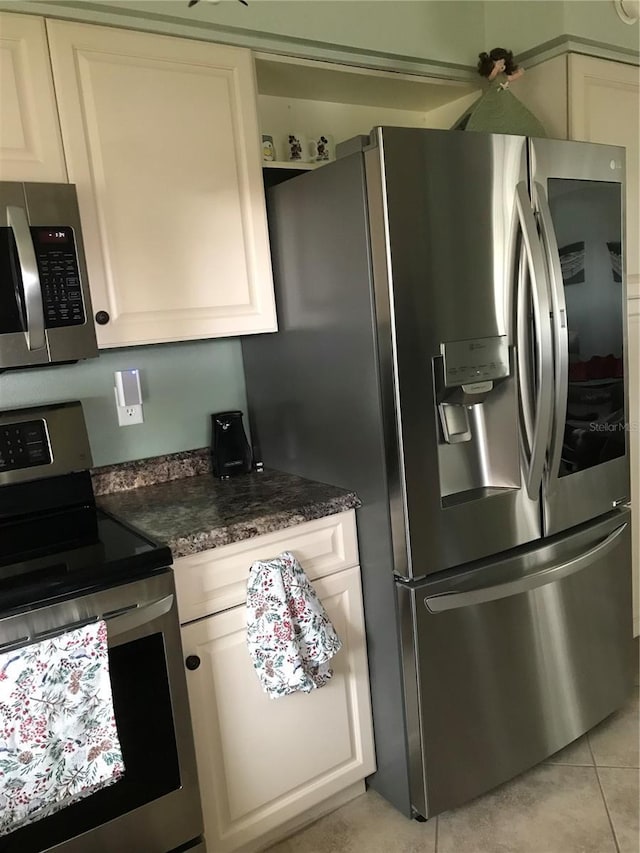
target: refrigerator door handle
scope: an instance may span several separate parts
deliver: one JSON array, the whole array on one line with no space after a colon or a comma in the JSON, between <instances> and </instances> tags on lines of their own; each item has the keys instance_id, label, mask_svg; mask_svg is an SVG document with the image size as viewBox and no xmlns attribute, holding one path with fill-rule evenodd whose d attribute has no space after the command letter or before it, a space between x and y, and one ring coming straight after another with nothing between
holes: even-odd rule
<instances>
[{"instance_id":1,"label":"refrigerator door handle","mask_svg":"<svg viewBox=\"0 0 640 853\"><path fill-rule=\"evenodd\" d=\"M542 235L551 285L552 308L553 347L555 362L555 390L554 413L549 451L549 491L557 481L561 459L567 406L568 384L568 336L567 315L563 281L559 252L550 209L543 186L537 181L534 185L535 193L535 201L539 214Z\"/></svg>"},{"instance_id":2,"label":"refrigerator door handle","mask_svg":"<svg viewBox=\"0 0 640 853\"><path fill-rule=\"evenodd\" d=\"M432 614L493 601L529 591L563 579L584 569L605 555L615 547L619 538L628 526L625 522L587 552L575 556L561 563L543 568L538 571L512 581L456 593L443 593L423 599L425 606Z\"/></svg>"},{"instance_id":3,"label":"refrigerator door handle","mask_svg":"<svg viewBox=\"0 0 640 853\"><path fill-rule=\"evenodd\" d=\"M527 259L524 244L521 244L518 261L518 268L516 284L516 322L517 362L519 386L519 412L522 430L522 435L527 461L530 460L532 450L534 429L533 384L532 380L533 372L531 361L531 341L527 333L530 325L528 291L526 285Z\"/></svg>"},{"instance_id":4,"label":"refrigerator door handle","mask_svg":"<svg viewBox=\"0 0 640 853\"><path fill-rule=\"evenodd\" d=\"M534 426L530 446L530 457L526 485L528 495L533 500L538 498L542 482L553 413L553 389L554 385L552 339L550 317L551 309L544 258L527 188L525 182L519 182L516 187L516 204L530 273L533 310L534 314L537 383ZM524 387L521 391L525 399L531 397L530 388Z\"/></svg>"},{"instance_id":5,"label":"refrigerator door handle","mask_svg":"<svg viewBox=\"0 0 640 853\"><path fill-rule=\"evenodd\" d=\"M25 210L21 207L11 205L6 208L8 226L12 229L17 250L24 295L27 328L26 332L27 346L30 351L44 348L46 344L42 290L33 243Z\"/></svg>"}]
</instances>

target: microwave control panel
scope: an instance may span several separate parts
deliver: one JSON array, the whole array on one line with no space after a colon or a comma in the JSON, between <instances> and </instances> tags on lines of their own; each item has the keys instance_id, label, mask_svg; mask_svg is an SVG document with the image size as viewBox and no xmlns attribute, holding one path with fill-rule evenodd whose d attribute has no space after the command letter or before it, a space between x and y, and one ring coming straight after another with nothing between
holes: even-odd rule
<instances>
[{"instance_id":1,"label":"microwave control panel","mask_svg":"<svg viewBox=\"0 0 640 853\"><path fill-rule=\"evenodd\" d=\"M0 425L0 473L40 465L50 464L52 460L51 451L44 420L34 420Z\"/></svg>"},{"instance_id":2,"label":"microwave control panel","mask_svg":"<svg viewBox=\"0 0 640 853\"><path fill-rule=\"evenodd\" d=\"M37 226L30 228L34 246L42 288L45 328L57 328L84 324L86 320L80 280L80 274L74 236L72 228L66 226L54 227Z\"/></svg>"}]
</instances>

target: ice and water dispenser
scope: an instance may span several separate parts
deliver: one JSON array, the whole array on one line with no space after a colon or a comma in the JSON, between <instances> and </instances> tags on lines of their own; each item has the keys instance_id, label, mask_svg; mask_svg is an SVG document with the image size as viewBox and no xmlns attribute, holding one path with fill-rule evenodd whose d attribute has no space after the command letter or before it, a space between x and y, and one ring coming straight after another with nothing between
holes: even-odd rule
<instances>
[{"instance_id":1,"label":"ice and water dispenser","mask_svg":"<svg viewBox=\"0 0 640 853\"><path fill-rule=\"evenodd\" d=\"M438 459L442 505L486 497L493 489L516 488L520 485L518 434L518 407L517 382L513 368L513 353L505 335L486 338L440 343L440 356L433 360L436 405L439 424Z\"/></svg>"}]
</instances>

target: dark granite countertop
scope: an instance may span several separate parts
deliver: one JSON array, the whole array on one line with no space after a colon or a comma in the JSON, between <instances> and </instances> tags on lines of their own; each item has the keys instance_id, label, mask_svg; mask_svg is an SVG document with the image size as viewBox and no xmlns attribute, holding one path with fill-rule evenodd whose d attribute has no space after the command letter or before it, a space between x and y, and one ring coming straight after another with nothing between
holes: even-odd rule
<instances>
[{"instance_id":1,"label":"dark granite countertop","mask_svg":"<svg viewBox=\"0 0 640 853\"><path fill-rule=\"evenodd\" d=\"M98 496L97 501L99 507L131 524L155 540L168 544L175 558L192 554L288 527L360 506L355 494L340 488L269 469L238 476L222 481L207 473Z\"/></svg>"}]
</instances>

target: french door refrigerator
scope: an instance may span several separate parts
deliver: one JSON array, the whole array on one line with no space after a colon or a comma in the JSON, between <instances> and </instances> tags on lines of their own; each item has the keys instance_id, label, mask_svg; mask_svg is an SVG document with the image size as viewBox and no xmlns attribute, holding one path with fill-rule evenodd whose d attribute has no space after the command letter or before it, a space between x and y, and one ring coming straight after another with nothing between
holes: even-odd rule
<instances>
[{"instance_id":1,"label":"french door refrigerator","mask_svg":"<svg viewBox=\"0 0 640 853\"><path fill-rule=\"evenodd\" d=\"M568 744L621 705L632 687L631 579L624 252L624 150L605 146L504 135L384 127L343 146L344 155L331 164L278 184L267 193L280 332L242 340L252 440L265 465L356 490L362 503L357 513L378 769L368 782L407 815L428 817L460 804L509 779Z\"/></svg>"}]
</instances>

